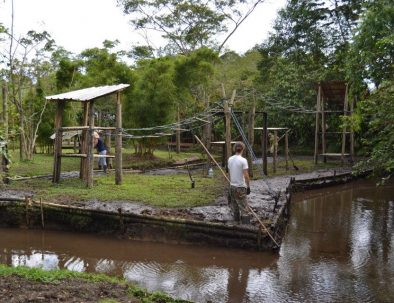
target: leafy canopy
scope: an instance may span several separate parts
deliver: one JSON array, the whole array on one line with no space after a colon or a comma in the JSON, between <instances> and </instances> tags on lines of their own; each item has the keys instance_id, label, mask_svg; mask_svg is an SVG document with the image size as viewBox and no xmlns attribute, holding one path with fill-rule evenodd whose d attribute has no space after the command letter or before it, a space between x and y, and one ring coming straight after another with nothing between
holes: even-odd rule
<instances>
[{"instance_id":1,"label":"leafy canopy","mask_svg":"<svg viewBox=\"0 0 394 303\"><path fill-rule=\"evenodd\" d=\"M224 44L235 31L242 22L251 14L256 6L264 1L262 0L209 0L205 1L193 0L118 0L118 4L123 7L125 13L130 15L132 24L136 30L152 30L160 32L164 38L170 41L166 49L185 54L204 46L217 47L220 52ZM221 43L217 43L215 38L218 34L227 32L229 25L231 27L226 37Z\"/></svg>"}]
</instances>

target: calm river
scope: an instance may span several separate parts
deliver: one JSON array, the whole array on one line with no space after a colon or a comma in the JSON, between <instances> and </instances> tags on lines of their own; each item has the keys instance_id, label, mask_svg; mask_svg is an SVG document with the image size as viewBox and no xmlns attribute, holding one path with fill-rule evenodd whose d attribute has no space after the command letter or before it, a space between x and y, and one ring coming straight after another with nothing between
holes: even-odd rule
<instances>
[{"instance_id":1,"label":"calm river","mask_svg":"<svg viewBox=\"0 0 394 303\"><path fill-rule=\"evenodd\" d=\"M0 229L0 262L15 266L22 265L47 269L65 268L76 271L98 272L121 276L150 290L161 290L175 297L187 299L197 302L374 302L394 302L394 182L377 189L372 181L358 181L350 184L297 194L292 201L290 223L279 254L255 252L230 249L163 244L120 240L100 236L59 232L6 229Z\"/></svg>"}]
</instances>

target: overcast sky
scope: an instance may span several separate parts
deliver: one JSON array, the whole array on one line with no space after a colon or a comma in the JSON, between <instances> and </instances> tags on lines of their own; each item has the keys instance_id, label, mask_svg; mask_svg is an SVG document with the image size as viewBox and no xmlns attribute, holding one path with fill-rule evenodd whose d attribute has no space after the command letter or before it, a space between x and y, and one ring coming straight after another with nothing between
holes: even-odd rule
<instances>
[{"instance_id":1,"label":"overcast sky","mask_svg":"<svg viewBox=\"0 0 394 303\"><path fill-rule=\"evenodd\" d=\"M120 43L120 49L129 50L139 42L143 44L143 40L140 35L133 31L131 26L128 22L128 16L123 14L121 8L116 6L116 0L14 0L15 20L15 34L20 35L32 29L38 31L47 30L55 40L57 44L74 53L78 53L87 48L101 47L104 40L113 40L118 39ZM239 53L244 52L263 41L272 27L273 22L279 9L284 6L286 0L265 0L241 26L228 42L226 47ZM10 27L11 0L1 0L0 5L0 20L6 27ZM160 46L160 39L154 38L155 46Z\"/></svg>"}]
</instances>

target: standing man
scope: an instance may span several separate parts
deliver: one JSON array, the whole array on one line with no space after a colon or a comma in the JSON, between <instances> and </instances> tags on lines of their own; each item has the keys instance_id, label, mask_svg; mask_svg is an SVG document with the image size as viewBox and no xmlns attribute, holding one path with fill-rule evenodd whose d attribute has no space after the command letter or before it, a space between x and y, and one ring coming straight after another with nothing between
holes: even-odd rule
<instances>
[{"instance_id":1,"label":"standing man","mask_svg":"<svg viewBox=\"0 0 394 303\"><path fill-rule=\"evenodd\" d=\"M250 224L250 217L247 206L247 201L246 196L250 194L250 180L248 170L248 163L246 159L241 156L246 146L241 142L237 142L234 146L234 150L235 154L228 159L228 166L230 178L230 207L233 209L234 219L242 224Z\"/></svg>"},{"instance_id":2,"label":"standing man","mask_svg":"<svg viewBox=\"0 0 394 303\"><path fill-rule=\"evenodd\" d=\"M98 162L98 168L101 169L103 168L105 174L107 171L107 167L106 158L107 150L105 145L103 141L97 132L94 132L94 145L96 148L100 156Z\"/></svg>"}]
</instances>

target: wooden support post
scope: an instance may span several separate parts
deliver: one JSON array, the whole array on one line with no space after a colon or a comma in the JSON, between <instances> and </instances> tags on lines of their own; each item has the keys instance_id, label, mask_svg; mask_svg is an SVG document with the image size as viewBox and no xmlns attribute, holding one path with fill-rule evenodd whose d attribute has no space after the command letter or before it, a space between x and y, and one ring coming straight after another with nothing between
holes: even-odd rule
<instances>
[{"instance_id":1,"label":"wooden support post","mask_svg":"<svg viewBox=\"0 0 394 303\"><path fill-rule=\"evenodd\" d=\"M88 170L86 184L88 188L92 188L93 186L93 179L94 157L94 143L93 139L94 129L94 119L95 115L94 108L94 100L90 100L89 104L89 108L88 121L89 126L87 142L87 172Z\"/></svg>"},{"instance_id":2,"label":"wooden support post","mask_svg":"<svg viewBox=\"0 0 394 303\"><path fill-rule=\"evenodd\" d=\"M88 131L86 130L82 130L81 136L80 149L80 154L87 154ZM81 158L80 163L80 178L86 182L87 182L88 171L87 169L88 165L87 164L87 158ZM83 113L82 126L87 126L88 124L88 118L89 102L83 102Z\"/></svg>"},{"instance_id":3,"label":"wooden support post","mask_svg":"<svg viewBox=\"0 0 394 303\"><path fill-rule=\"evenodd\" d=\"M346 149L346 134L347 128L345 127L343 127L342 132L342 140L341 157L341 161L342 165L343 165L345 161L344 156ZM344 105L344 116L347 116L348 114L348 101L349 103L348 96L348 85L346 82L346 87Z\"/></svg>"},{"instance_id":4,"label":"wooden support post","mask_svg":"<svg viewBox=\"0 0 394 303\"><path fill-rule=\"evenodd\" d=\"M212 129L212 120L213 122L212 116L210 116L206 118L208 119L206 120L209 122L204 125L203 126L203 136L202 138L205 145L208 149L209 150L211 149L211 145ZM203 93L203 97L205 104L205 108L208 109L209 107L210 102L209 97L205 91Z\"/></svg>"},{"instance_id":5,"label":"wooden support post","mask_svg":"<svg viewBox=\"0 0 394 303\"><path fill-rule=\"evenodd\" d=\"M178 105L177 112L177 121L176 138L176 153L179 154L180 152L181 138L181 134L180 127L181 129L180 120L180 112L179 107Z\"/></svg>"},{"instance_id":6,"label":"wooden support post","mask_svg":"<svg viewBox=\"0 0 394 303\"><path fill-rule=\"evenodd\" d=\"M116 114L116 127L115 148L115 165L116 163L115 172L115 184L117 185L121 185L122 183L122 114L121 93L119 92L117 93Z\"/></svg>"},{"instance_id":7,"label":"wooden support post","mask_svg":"<svg viewBox=\"0 0 394 303\"><path fill-rule=\"evenodd\" d=\"M29 211L30 198L26 196L25 199L25 211L26 221L26 225L28 228L30 224Z\"/></svg>"},{"instance_id":8,"label":"wooden support post","mask_svg":"<svg viewBox=\"0 0 394 303\"><path fill-rule=\"evenodd\" d=\"M352 163L353 163L355 159L354 158L354 131L353 127L350 127L350 155ZM350 114L352 115L354 110L355 100L353 97L350 104Z\"/></svg>"},{"instance_id":9,"label":"wooden support post","mask_svg":"<svg viewBox=\"0 0 394 303\"><path fill-rule=\"evenodd\" d=\"M6 83L4 83L2 89L2 111L3 109L2 118L4 133L4 139L7 143L8 139L8 91Z\"/></svg>"},{"instance_id":10,"label":"wooden support post","mask_svg":"<svg viewBox=\"0 0 394 303\"><path fill-rule=\"evenodd\" d=\"M107 149L107 154L111 154L111 130L106 130L105 135L105 145ZM107 158L107 162L108 168L112 169L113 167L113 163L112 158Z\"/></svg>"},{"instance_id":11,"label":"wooden support post","mask_svg":"<svg viewBox=\"0 0 394 303\"><path fill-rule=\"evenodd\" d=\"M255 98L253 98L253 102L251 108L251 109L248 113L248 140L250 144L252 147L253 149L254 141L254 133L255 119L255 115L256 105ZM253 177L253 165L252 156L249 152L248 154L249 169L249 173L250 177Z\"/></svg>"},{"instance_id":12,"label":"wooden support post","mask_svg":"<svg viewBox=\"0 0 394 303\"><path fill-rule=\"evenodd\" d=\"M317 102L316 106L315 125L315 139L314 158L314 163L317 164L318 160L318 155L319 137L319 118L320 110L321 92L321 84L319 81L318 86Z\"/></svg>"},{"instance_id":13,"label":"wooden support post","mask_svg":"<svg viewBox=\"0 0 394 303\"><path fill-rule=\"evenodd\" d=\"M289 168L288 164L289 160L289 152L288 135L289 131L287 129L285 132L285 154L286 168L286 172Z\"/></svg>"},{"instance_id":14,"label":"wooden support post","mask_svg":"<svg viewBox=\"0 0 394 303\"><path fill-rule=\"evenodd\" d=\"M225 166L227 169L227 162L228 158L232 155L231 148L231 116L229 104L228 100L227 99L224 103L225 124Z\"/></svg>"},{"instance_id":15,"label":"wooden support post","mask_svg":"<svg viewBox=\"0 0 394 303\"><path fill-rule=\"evenodd\" d=\"M268 169L267 152L268 132L267 126L268 124L268 116L266 112L264 112L263 115L263 124L262 143L262 157L263 167L263 171L266 176L268 176Z\"/></svg>"},{"instance_id":16,"label":"wooden support post","mask_svg":"<svg viewBox=\"0 0 394 303\"><path fill-rule=\"evenodd\" d=\"M322 119L321 120L321 128L322 134L321 132L322 148L322 154L325 154L326 152L326 137L325 139L326 131L326 127L325 114L324 107L325 109L324 101L324 97L322 93L321 94L321 100L320 104L321 114ZM323 162L326 163L327 161L327 160L326 156L323 156Z\"/></svg>"},{"instance_id":17,"label":"wooden support post","mask_svg":"<svg viewBox=\"0 0 394 303\"><path fill-rule=\"evenodd\" d=\"M60 180L61 170L61 165L62 143L62 133L61 129L64 109L65 107L65 101L57 101L57 106L55 118L55 134L56 134L54 150L54 159L53 176L52 181L57 184Z\"/></svg>"},{"instance_id":18,"label":"wooden support post","mask_svg":"<svg viewBox=\"0 0 394 303\"><path fill-rule=\"evenodd\" d=\"M42 198L40 198L40 206L41 220L41 224L43 230L45 228L44 215L43 209Z\"/></svg>"},{"instance_id":19,"label":"wooden support post","mask_svg":"<svg viewBox=\"0 0 394 303\"><path fill-rule=\"evenodd\" d=\"M274 148L273 155L273 172L276 173L277 167L277 157L278 141L277 143L278 139L277 131L275 129L274 134L274 140L273 145L274 143L273 150Z\"/></svg>"}]
</instances>

